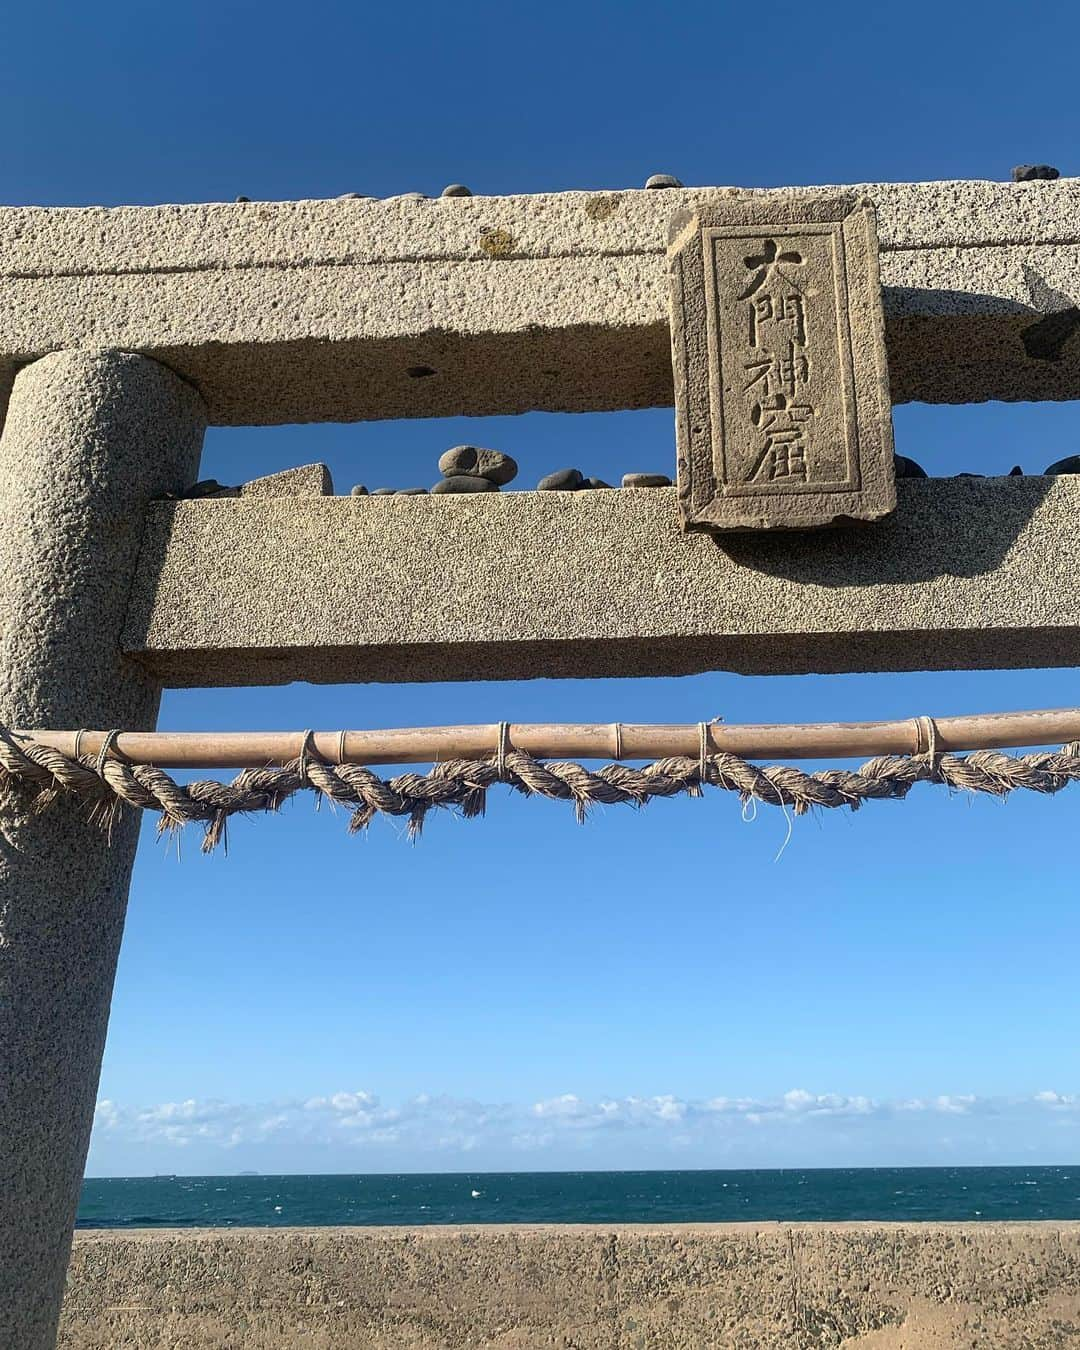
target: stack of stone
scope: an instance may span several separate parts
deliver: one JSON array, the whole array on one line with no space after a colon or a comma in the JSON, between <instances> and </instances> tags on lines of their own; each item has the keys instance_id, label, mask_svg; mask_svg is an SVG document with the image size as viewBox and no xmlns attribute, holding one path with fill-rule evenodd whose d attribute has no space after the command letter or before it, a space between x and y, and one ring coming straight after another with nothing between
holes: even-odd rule
<instances>
[{"instance_id":1,"label":"stack of stone","mask_svg":"<svg viewBox=\"0 0 1080 1350\"><path fill-rule=\"evenodd\" d=\"M894 457L896 478L911 478L926 479L928 475L921 465L911 458L897 454ZM1071 474L1080 474L1080 455L1070 455L1051 464L1043 470L1043 475L1052 476ZM1019 465L1014 465L1007 475L990 475L993 476L1024 476L1024 469ZM971 472L960 472L952 477L979 478L987 476L979 473Z\"/></svg>"},{"instance_id":2,"label":"stack of stone","mask_svg":"<svg viewBox=\"0 0 1080 1350\"><path fill-rule=\"evenodd\" d=\"M518 466L514 459L499 451L474 446L462 445L448 450L439 458L438 466L443 478L430 489L433 494L445 494L499 491L500 487L511 482L518 474Z\"/></svg>"},{"instance_id":3,"label":"stack of stone","mask_svg":"<svg viewBox=\"0 0 1080 1350\"><path fill-rule=\"evenodd\" d=\"M381 487L369 491L367 487L358 483L351 488L351 495L355 497L370 496L409 495L427 494L428 489L422 487L404 488L398 488Z\"/></svg>"},{"instance_id":4,"label":"stack of stone","mask_svg":"<svg viewBox=\"0 0 1080 1350\"><path fill-rule=\"evenodd\" d=\"M472 446L457 446L446 451L439 459L439 469L444 477L429 490L436 494L498 491L499 487L512 481L518 472L518 466L511 457L498 451ZM415 495L429 493L428 488L377 488L369 492L365 486L358 484L351 489L351 496Z\"/></svg>"},{"instance_id":5,"label":"stack of stone","mask_svg":"<svg viewBox=\"0 0 1080 1350\"><path fill-rule=\"evenodd\" d=\"M612 485L596 477L585 477L577 468L566 468L547 475L540 480L536 487L541 491L575 491L589 489L610 489ZM622 476L621 485L625 488L631 487L648 488L671 486L671 480L667 475L644 473L629 473Z\"/></svg>"},{"instance_id":6,"label":"stack of stone","mask_svg":"<svg viewBox=\"0 0 1080 1350\"><path fill-rule=\"evenodd\" d=\"M518 475L518 465L513 458L499 451L470 445L460 445L447 450L439 459L438 464L442 477L429 491L435 494L448 494L492 492L510 483ZM538 482L537 489L543 491L574 491L590 489L611 489L613 485L597 477L586 477L578 468L565 468L547 475ZM672 479L665 474L636 472L624 474L620 482L623 488L650 488L671 487ZM370 492L365 486L359 484L350 489L353 496L380 495L409 495L429 492L424 488L376 488Z\"/></svg>"},{"instance_id":7,"label":"stack of stone","mask_svg":"<svg viewBox=\"0 0 1080 1350\"><path fill-rule=\"evenodd\" d=\"M610 488L611 485L596 477L587 478L576 468L566 468L546 475L537 483L537 489L543 491L574 491L595 488Z\"/></svg>"}]
</instances>

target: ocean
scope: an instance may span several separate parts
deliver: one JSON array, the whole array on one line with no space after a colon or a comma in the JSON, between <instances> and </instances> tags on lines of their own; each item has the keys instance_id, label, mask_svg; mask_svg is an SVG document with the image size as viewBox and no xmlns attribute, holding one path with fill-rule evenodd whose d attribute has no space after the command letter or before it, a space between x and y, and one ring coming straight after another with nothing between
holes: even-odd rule
<instances>
[{"instance_id":1,"label":"ocean","mask_svg":"<svg viewBox=\"0 0 1080 1350\"><path fill-rule=\"evenodd\" d=\"M1080 1219L1080 1166L1042 1167L823 1169L369 1175L253 1175L86 1179L76 1226L93 1228L561 1223L645 1223L755 1221L975 1221Z\"/></svg>"}]
</instances>

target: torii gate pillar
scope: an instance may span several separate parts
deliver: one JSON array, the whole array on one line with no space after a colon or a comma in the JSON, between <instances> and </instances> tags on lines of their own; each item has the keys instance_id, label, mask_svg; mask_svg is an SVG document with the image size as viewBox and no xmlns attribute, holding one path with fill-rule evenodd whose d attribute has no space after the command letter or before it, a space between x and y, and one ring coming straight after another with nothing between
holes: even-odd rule
<instances>
[{"instance_id":1,"label":"torii gate pillar","mask_svg":"<svg viewBox=\"0 0 1080 1350\"><path fill-rule=\"evenodd\" d=\"M142 535L145 507L154 494L183 487L196 478L207 414L199 394L165 367L141 356L116 352L60 352L35 361L16 376L0 447L0 720L11 726L155 726L160 688L141 668L121 656L120 636ZM74 809L36 815L19 800L6 806L0 838L0 1344L8 1350L50 1350L54 1343L77 1202L89 1139L138 825L133 816L118 823L111 844Z\"/></svg>"}]
</instances>

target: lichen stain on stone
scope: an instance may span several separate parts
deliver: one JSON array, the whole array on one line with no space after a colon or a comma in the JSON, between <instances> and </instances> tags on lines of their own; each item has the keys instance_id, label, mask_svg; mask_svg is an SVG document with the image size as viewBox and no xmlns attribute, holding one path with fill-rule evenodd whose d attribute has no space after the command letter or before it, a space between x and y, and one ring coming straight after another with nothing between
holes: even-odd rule
<instances>
[{"instance_id":1,"label":"lichen stain on stone","mask_svg":"<svg viewBox=\"0 0 1080 1350\"><path fill-rule=\"evenodd\" d=\"M617 209L621 201L621 196L615 192L611 194L602 194L590 197L584 208L587 215L594 221L602 221L608 219Z\"/></svg>"},{"instance_id":2,"label":"lichen stain on stone","mask_svg":"<svg viewBox=\"0 0 1080 1350\"><path fill-rule=\"evenodd\" d=\"M490 258L504 258L510 256L514 250L516 241L512 235L507 231L497 227L491 227L481 231L480 246L481 250Z\"/></svg>"}]
</instances>

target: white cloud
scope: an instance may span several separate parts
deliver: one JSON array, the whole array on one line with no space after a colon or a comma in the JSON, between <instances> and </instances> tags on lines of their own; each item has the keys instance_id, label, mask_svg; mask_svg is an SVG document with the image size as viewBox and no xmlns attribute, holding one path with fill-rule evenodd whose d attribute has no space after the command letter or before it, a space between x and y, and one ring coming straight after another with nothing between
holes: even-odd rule
<instances>
[{"instance_id":1,"label":"white cloud","mask_svg":"<svg viewBox=\"0 0 1080 1350\"><path fill-rule=\"evenodd\" d=\"M525 1154L531 1166L561 1166L586 1156L590 1165L750 1165L763 1165L864 1158L875 1148L885 1157L956 1150L959 1130L970 1119L974 1148L1028 1149L1040 1117L1055 1127L1080 1127L1080 1095L1045 1090L1028 1097L992 1098L957 1093L890 1101L796 1087L772 1098L715 1096L693 1101L670 1094L587 1099L571 1092L519 1106L423 1093L392 1107L368 1089L345 1089L313 1097L254 1104L190 1098L138 1107L103 1098L97 1105L91 1163L104 1159L112 1170L126 1171L125 1158L152 1158L151 1170L168 1169L170 1156L183 1167L232 1170L251 1160L273 1159L281 1170L303 1170L315 1157L343 1170L413 1168L429 1157L434 1171L457 1158L474 1166L510 1165Z\"/></svg>"},{"instance_id":2,"label":"white cloud","mask_svg":"<svg viewBox=\"0 0 1080 1350\"><path fill-rule=\"evenodd\" d=\"M1080 1110L1080 1097L1076 1094L1063 1094L1050 1090L1044 1090L1035 1094L1034 1099L1040 1105L1056 1109L1073 1110Z\"/></svg>"},{"instance_id":3,"label":"white cloud","mask_svg":"<svg viewBox=\"0 0 1080 1350\"><path fill-rule=\"evenodd\" d=\"M559 1097L535 1103L532 1108L533 1114L543 1117L558 1117L566 1119L577 1119L584 1107L579 1098L573 1094L565 1094Z\"/></svg>"},{"instance_id":4,"label":"white cloud","mask_svg":"<svg viewBox=\"0 0 1080 1350\"><path fill-rule=\"evenodd\" d=\"M972 1094L941 1094L929 1099L917 1098L906 1100L898 1104L898 1109L910 1112L933 1112L952 1115L965 1115L981 1109L992 1111L995 1105L994 1099L980 1098ZM1038 1096L1030 1100L1037 1101Z\"/></svg>"}]
</instances>

